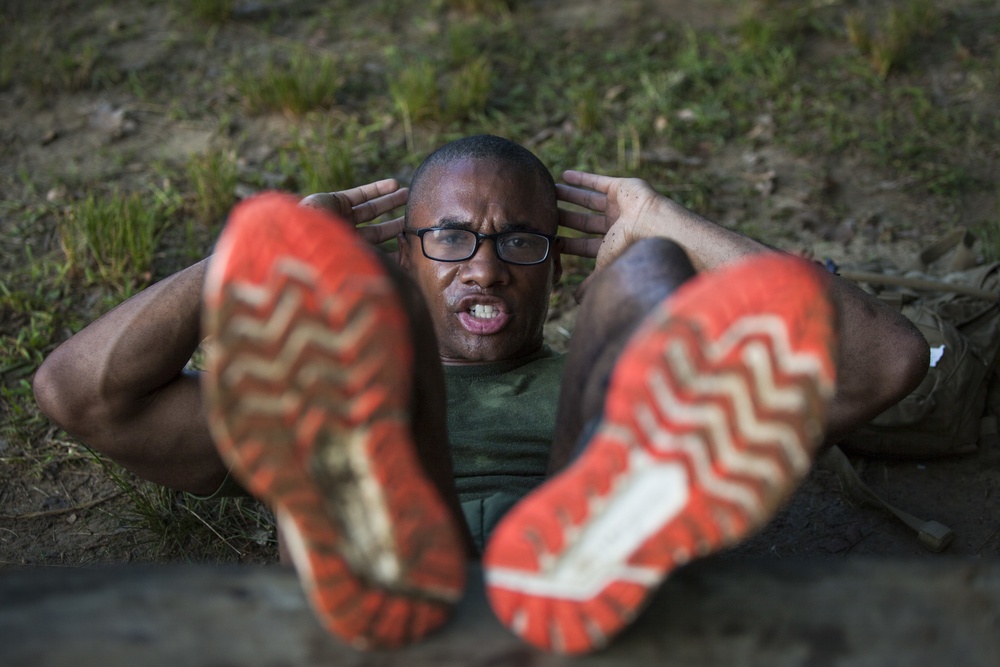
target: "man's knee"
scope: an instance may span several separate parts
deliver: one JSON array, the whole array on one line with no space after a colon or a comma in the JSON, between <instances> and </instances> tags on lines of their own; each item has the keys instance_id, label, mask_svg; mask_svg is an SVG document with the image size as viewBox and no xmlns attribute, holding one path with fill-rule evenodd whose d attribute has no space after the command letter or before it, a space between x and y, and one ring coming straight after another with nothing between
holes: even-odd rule
<instances>
[{"instance_id":1,"label":"man's knee","mask_svg":"<svg viewBox=\"0 0 1000 667\"><path fill-rule=\"evenodd\" d=\"M658 237L642 239L632 245L611 265L626 277L633 280L637 279L641 282L655 281L660 282L669 282L679 284L695 274L695 270L687 254L682 247L670 239Z\"/></svg>"},{"instance_id":2,"label":"man's knee","mask_svg":"<svg viewBox=\"0 0 1000 667\"><path fill-rule=\"evenodd\" d=\"M667 296L696 272L687 254L681 246L669 239L663 238L641 239L633 244L594 278L594 284L588 292L588 296L598 303L623 302L633 303L643 310L647 310Z\"/></svg>"}]
</instances>

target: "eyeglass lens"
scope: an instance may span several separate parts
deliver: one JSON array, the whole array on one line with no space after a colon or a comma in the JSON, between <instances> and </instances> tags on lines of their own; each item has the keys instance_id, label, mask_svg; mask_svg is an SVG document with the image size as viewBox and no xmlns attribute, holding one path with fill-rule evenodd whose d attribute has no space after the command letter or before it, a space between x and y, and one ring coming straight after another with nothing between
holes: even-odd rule
<instances>
[{"instance_id":1,"label":"eyeglass lens","mask_svg":"<svg viewBox=\"0 0 1000 667\"><path fill-rule=\"evenodd\" d=\"M424 252L431 258L444 261L459 261L471 257L476 250L477 240L476 232L460 229L442 229L427 231L422 238ZM545 236L528 232L507 232L493 237L500 258L511 263L530 264L543 261L547 255L549 242Z\"/></svg>"}]
</instances>

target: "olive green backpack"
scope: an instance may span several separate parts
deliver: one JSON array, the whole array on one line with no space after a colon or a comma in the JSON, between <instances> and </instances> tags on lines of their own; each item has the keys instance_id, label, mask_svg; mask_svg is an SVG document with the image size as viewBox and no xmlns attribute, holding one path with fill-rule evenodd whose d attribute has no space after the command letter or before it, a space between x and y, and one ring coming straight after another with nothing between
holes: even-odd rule
<instances>
[{"instance_id":1,"label":"olive green backpack","mask_svg":"<svg viewBox=\"0 0 1000 667\"><path fill-rule=\"evenodd\" d=\"M923 333L931 349L927 376L914 391L840 444L849 452L898 457L931 457L971 452L986 438L996 436L996 417L1000 404L1000 385L996 372L1000 338L1000 262L966 268L976 258L971 249L975 238L963 229L949 235L921 254L919 264L925 270L900 273L884 266L882 271L840 271L841 275L877 293L880 298L895 305ZM951 266L963 268L940 275L929 273L927 267L946 252L954 249Z\"/></svg>"},{"instance_id":2,"label":"olive green backpack","mask_svg":"<svg viewBox=\"0 0 1000 667\"><path fill-rule=\"evenodd\" d=\"M931 351L927 376L915 390L840 443L842 449L855 454L895 457L922 458L968 453L997 436L997 417L1000 413L1000 376L997 371L1000 348L1000 261L975 267L974 237L962 228L940 240L922 253L909 271L901 272L881 261L853 269L845 268L837 272L897 308L925 335ZM841 448L834 447L822 457L820 464L839 474L845 492L861 503L884 509L915 531L922 545L935 552L944 551L952 541L955 533L939 521L920 519L882 499L862 481ZM944 275L933 272L933 265L945 255L952 257Z\"/></svg>"}]
</instances>

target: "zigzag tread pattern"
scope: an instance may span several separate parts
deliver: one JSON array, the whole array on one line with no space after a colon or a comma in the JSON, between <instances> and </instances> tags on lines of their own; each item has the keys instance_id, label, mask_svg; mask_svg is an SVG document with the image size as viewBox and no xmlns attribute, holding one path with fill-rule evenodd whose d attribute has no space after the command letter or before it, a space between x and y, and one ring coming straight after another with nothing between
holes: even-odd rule
<instances>
[{"instance_id":1,"label":"zigzag tread pattern","mask_svg":"<svg viewBox=\"0 0 1000 667\"><path fill-rule=\"evenodd\" d=\"M825 407L833 391L830 316L821 297L817 313L804 312L808 323L792 317L748 316L736 318L718 338L675 312L663 313L655 326L630 345L616 369L605 410L605 421L583 456L571 468L516 507L497 531L486 557L488 591L498 617L530 643L562 653L582 653L603 645L633 619L657 585L675 567L734 542L763 524L806 472L822 431ZM676 506L643 525L643 519L671 500Z\"/></svg>"},{"instance_id":2,"label":"zigzag tread pattern","mask_svg":"<svg viewBox=\"0 0 1000 667\"><path fill-rule=\"evenodd\" d=\"M400 373L389 372L381 356L386 346L398 344L392 334L402 323L389 319L360 296L355 300L340 299L327 318L308 309L306 299L313 288L294 278L276 280L273 301L254 306L236 298L226 300L225 310L218 313L220 320L225 321L224 334L214 342L217 350L213 370L227 390L217 403L218 409L227 415L226 424L230 439L240 440L258 432L262 425L271 424L283 429L293 425L288 419L302 418L310 407L323 410L327 420L335 419L344 429L376 418L373 410L399 414L409 388L399 380ZM383 400L365 400L366 393L377 392ZM393 361L404 374L408 359Z\"/></svg>"},{"instance_id":3,"label":"zigzag tread pattern","mask_svg":"<svg viewBox=\"0 0 1000 667\"><path fill-rule=\"evenodd\" d=\"M410 439L407 411L412 360L405 314L396 301L388 277L365 269L363 279L344 281L357 257L349 255L337 276L336 294L324 293L324 275L305 262L285 256L271 262L280 245L269 255L255 252L241 258L238 238L221 267L211 267L206 284L206 332L212 335L205 389L213 438L236 476L256 495L272 503L281 517L300 578L322 623L355 646L399 646L419 638L443 623L464 585L464 555L444 507L420 469ZM264 278L263 284L241 279L241 275Z\"/></svg>"}]
</instances>

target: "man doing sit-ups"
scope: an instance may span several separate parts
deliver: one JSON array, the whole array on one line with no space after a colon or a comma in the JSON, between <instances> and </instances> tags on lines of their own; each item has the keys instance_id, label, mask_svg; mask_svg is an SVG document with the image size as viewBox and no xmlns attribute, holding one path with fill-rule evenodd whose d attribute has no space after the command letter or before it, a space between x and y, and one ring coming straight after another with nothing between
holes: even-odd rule
<instances>
[{"instance_id":1,"label":"man doing sit-ups","mask_svg":"<svg viewBox=\"0 0 1000 667\"><path fill-rule=\"evenodd\" d=\"M283 194L263 194L236 207L212 257L161 281L98 319L55 350L35 375L35 393L42 409L66 430L146 479L198 494L223 493L236 482L274 507L285 545L322 623L356 646L400 646L439 626L463 591L466 558L481 553L489 600L500 619L525 640L549 650L578 654L600 647L627 625L674 567L739 541L767 522L809 468L817 448L864 423L912 390L927 370L927 342L900 316L844 281L690 212L640 181L569 171L559 186L531 152L506 139L480 135L449 143L428 156L406 190L390 180L297 201ZM542 343L550 292L561 276L560 254L596 257L596 270L580 288L582 300L568 354L555 354ZM200 378L183 368L206 336L209 368ZM405 218L355 228L405 204ZM370 245L398 237L398 257L386 256ZM590 236L558 238L559 225Z\"/></svg>"}]
</instances>

